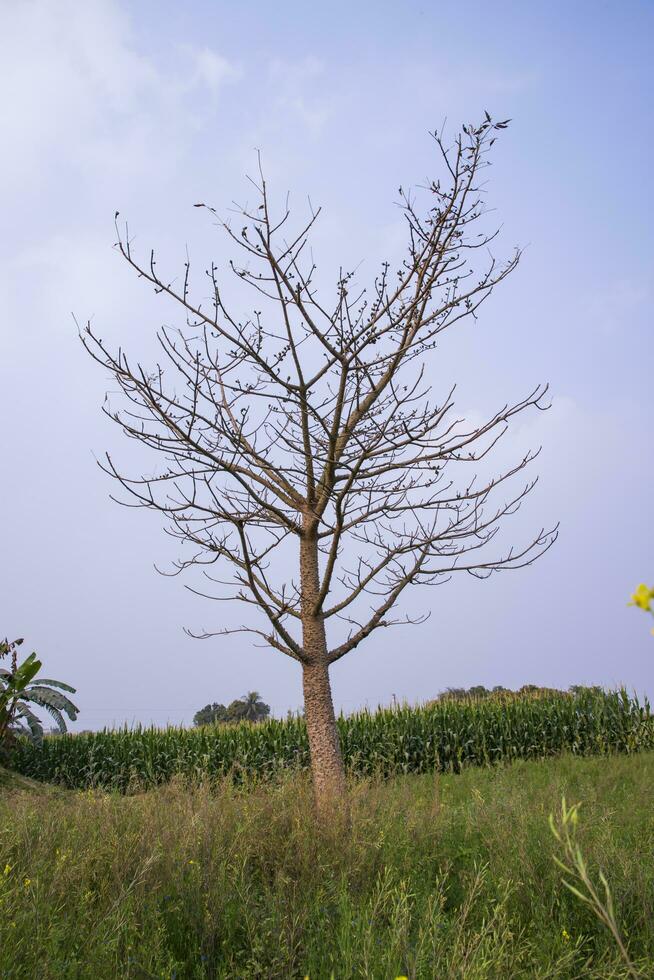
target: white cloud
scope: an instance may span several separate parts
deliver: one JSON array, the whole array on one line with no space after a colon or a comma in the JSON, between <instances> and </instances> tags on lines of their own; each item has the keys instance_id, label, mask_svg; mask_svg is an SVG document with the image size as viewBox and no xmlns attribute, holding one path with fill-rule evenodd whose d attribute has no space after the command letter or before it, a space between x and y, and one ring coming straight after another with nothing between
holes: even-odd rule
<instances>
[{"instance_id":1,"label":"white cloud","mask_svg":"<svg viewBox=\"0 0 654 980\"><path fill-rule=\"evenodd\" d=\"M113 0L90 0L84 3L68 0L26 0L17 4L3 4L0 13L0 86L12 97L3 99L2 122L6 145L13 149L0 160L0 180L14 192L47 178L60 165L80 172L92 167L139 173L149 166L154 157L162 168L179 155L180 134L192 121L203 98L215 99L225 84L241 77L239 71L226 59L206 46L199 49L186 45L177 47L177 55L163 67L135 49L127 16ZM192 97L192 112L187 104Z\"/></svg>"},{"instance_id":2,"label":"white cloud","mask_svg":"<svg viewBox=\"0 0 654 980\"><path fill-rule=\"evenodd\" d=\"M185 46L195 66L191 85L198 84L204 85L214 94L218 93L225 83L238 80L242 75L241 70L237 68L228 60L206 47L199 50L194 50Z\"/></svg>"},{"instance_id":3,"label":"white cloud","mask_svg":"<svg viewBox=\"0 0 654 980\"><path fill-rule=\"evenodd\" d=\"M321 134L332 115L332 106L324 91L317 88L318 83L324 78L325 70L324 61L310 55L295 61L275 59L269 65L269 77L276 95L276 103L282 117L290 116L314 136Z\"/></svg>"}]
</instances>

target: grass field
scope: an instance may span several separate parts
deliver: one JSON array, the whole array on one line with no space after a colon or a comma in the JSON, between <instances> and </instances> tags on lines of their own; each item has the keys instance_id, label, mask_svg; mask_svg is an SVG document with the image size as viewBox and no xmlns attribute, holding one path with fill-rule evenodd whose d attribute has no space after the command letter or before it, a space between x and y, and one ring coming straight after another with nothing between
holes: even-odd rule
<instances>
[{"instance_id":1,"label":"grass field","mask_svg":"<svg viewBox=\"0 0 654 980\"><path fill-rule=\"evenodd\" d=\"M562 793L572 802L582 800L578 837L592 875L603 869L611 885L618 924L642 977L654 977L654 752L632 755L556 759L466 770L459 775L402 775L386 781L361 779L351 785L352 829L349 837L312 823L310 787L304 773L242 791L232 785L192 786L181 781L137 795L57 789L36 791L27 780L18 790L0 779L0 976L4 978L304 978L508 978L605 978L627 976L612 938L593 913L563 887L552 857L558 847L548 827L548 814L559 809Z\"/></svg>"}]
</instances>

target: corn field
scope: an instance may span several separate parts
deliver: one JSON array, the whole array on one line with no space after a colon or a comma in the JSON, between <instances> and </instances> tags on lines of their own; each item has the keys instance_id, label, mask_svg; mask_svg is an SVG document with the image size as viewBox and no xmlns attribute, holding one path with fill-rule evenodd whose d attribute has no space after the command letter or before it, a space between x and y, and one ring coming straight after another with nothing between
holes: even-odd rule
<instances>
[{"instance_id":1,"label":"corn field","mask_svg":"<svg viewBox=\"0 0 654 980\"><path fill-rule=\"evenodd\" d=\"M550 693L543 696L495 697L484 700L443 700L421 707L402 706L362 712L337 720L347 769L355 775L391 775L435 771L459 772L462 767L552 756L567 751L580 755L635 751L654 747L654 720L647 701L642 705L624 690L609 692L591 689L574 694ZM11 766L21 774L72 788L100 787L124 791L132 787L146 788L164 783L176 774L201 779L230 776L240 781L309 766L309 749L304 721L298 717L283 721L272 719L259 724L218 725L199 728L137 728L47 737L40 749L24 741L19 744Z\"/></svg>"}]
</instances>

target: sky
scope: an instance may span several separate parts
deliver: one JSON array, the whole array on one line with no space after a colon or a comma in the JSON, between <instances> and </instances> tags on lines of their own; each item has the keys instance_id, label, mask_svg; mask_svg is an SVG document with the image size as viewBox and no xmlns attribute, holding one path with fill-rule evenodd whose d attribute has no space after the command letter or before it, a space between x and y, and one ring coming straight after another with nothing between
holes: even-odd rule
<instances>
[{"instance_id":1,"label":"sky","mask_svg":"<svg viewBox=\"0 0 654 980\"><path fill-rule=\"evenodd\" d=\"M180 325L178 313L134 276L115 249L114 212L127 219L137 248L156 248L160 266L177 275L188 253L200 269L230 252L199 201L224 209L247 199L259 149L272 195L303 212L309 199L323 208L314 243L326 291L332 288L338 266L357 266L362 283L404 245L396 188L421 184L438 173L431 131L481 119L485 110L512 122L496 146L485 192L501 230L498 255L524 246L522 263L485 305L478 320L444 340L431 366L435 391L457 384L458 410L473 419L549 381L553 408L524 417L511 435L513 448L543 445L534 469L540 480L514 527L516 539L560 521L560 538L536 565L479 582L467 575L408 597L402 611L431 613L426 624L382 630L332 668L335 705L346 712L398 700L423 701L449 686L620 684L654 698L654 623L626 602L639 581L654 585L652 321L654 290L649 179L653 140L654 4L635 0L521 3L456 0L249 3L94 0L0 0L0 75L4 151L0 158L0 451L0 632L39 652L47 675L74 684L80 715L75 730L141 723L187 723L207 701L228 702L255 688L280 716L301 706L300 666L276 651L254 647L248 636L192 641L182 630L236 625L243 612L196 597L178 579L158 575L179 553L155 514L118 507L108 496L116 489L95 463L108 450L121 463L148 471L149 461L100 411L112 379L81 349L74 318L148 363L155 360L154 333L163 324Z\"/></svg>"}]
</instances>

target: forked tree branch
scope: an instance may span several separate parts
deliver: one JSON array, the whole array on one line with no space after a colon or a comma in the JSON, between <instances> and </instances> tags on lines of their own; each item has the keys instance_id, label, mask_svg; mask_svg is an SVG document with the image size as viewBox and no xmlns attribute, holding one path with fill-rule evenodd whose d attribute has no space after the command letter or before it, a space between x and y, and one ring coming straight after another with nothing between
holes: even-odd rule
<instances>
[{"instance_id":1,"label":"forked tree branch","mask_svg":"<svg viewBox=\"0 0 654 980\"><path fill-rule=\"evenodd\" d=\"M117 249L135 272L184 313L187 330L158 332L163 358L153 371L131 363L121 349L114 353L88 326L80 334L87 351L115 377L125 398L122 407L103 409L126 433L158 454L163 464L154 476L123 475L108 455L103 467L127 493L127 504L155 509L166 517L170 534L195 547L193 555L176 563L173 574L200 565L210 590L190 589L221 601L235 599L261 612L267 624L263 630L246 623L241 628L302 663L339 660L377 629L399 621L388 617L407 586L441 582L460 570L479 576L529 564L551 547L558 529L542 530L523 546L494 555L488 551L503 521L518 509L536 480L502 498L503 489L538 455L530 452L493 477L482 478L474 465L487 460L516 417L530 408L546 409L547 385L501 408L480 425L466 428L464 420L453 416L454 387L433 400L425 368L439 334L468 318L475 318L482 303L519 264L519 250L501 265L488 252L497 231L487 229L481 177L498 130L506 127L487 116L480 125L464 127L449 146L441 132L432 134L444 173L414 196L400 191L400 207L407 227L407 249L395 273L386 261L368 291L356 285L355 272L340 272L331 301L319 299L308 244L318 210L293 234L288 205L275 217L261 168L254 184L258 204L238 209L238 227L209 210L243 258L226 266L238 289L252 289L257 307L244 319L226 301L223 277L214 263L204 272L210 301L192 298L190 261L186 261L181 285L160 276L154 252L144 262L134 254L128 230L117 230ZM349 623L349 632L317 654L307 643L308 621ZM225 583L209 573L205 567L223 563L232 571ZM298 541L305 556L303 567L297 565ZM216 584L227 585L226 594L214 594Z\"/></svg>"}]
</instances>

